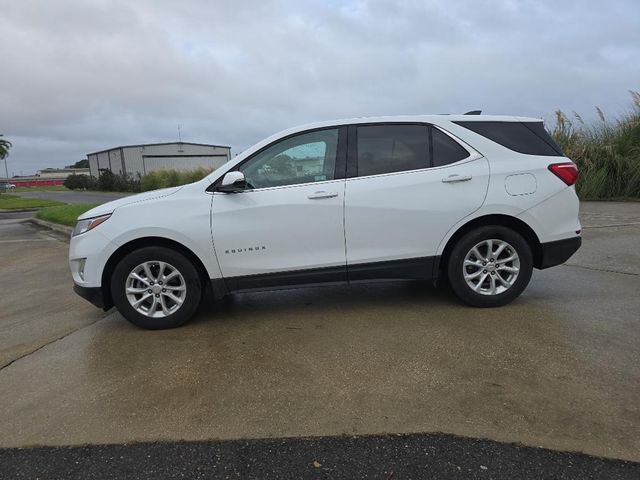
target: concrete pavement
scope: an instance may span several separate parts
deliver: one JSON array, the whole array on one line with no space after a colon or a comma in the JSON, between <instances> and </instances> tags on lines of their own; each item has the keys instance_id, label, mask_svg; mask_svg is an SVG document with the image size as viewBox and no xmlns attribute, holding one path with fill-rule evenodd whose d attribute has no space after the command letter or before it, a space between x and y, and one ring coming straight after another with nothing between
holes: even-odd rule
<instances>
[{"instance_id":1,"label":"concrete pavement","mask_svg":"<svg viewBox=\"0 0 640 480\"><path fill-rule=\"evenodd\" d=\"M35 351L45 345L101 318L105 315L81 299L69 294L70 274L64 260L68 250L68 244L45 229L37 229L31 225L20 221L31 216L32 212L4 213L0 215L0 368Z\"/></svg>"},{"instance_id":2,"label":"concrete pavement","mask_svg":"<svg viewBox=\"0 0 640 480\"><path fill-rule=\"evenodd\" d=\"M498 309L475 309L462 306L444 289L435 290L419 283L360 285L349 288L331 287L236 295L203 310L195 321L177 330L150 332L136 329L115 312L105 315L72 294L64 243L44 238L29 225L10 223L1 225L0 278L1 345L5 366L0 371L0 447L169 440L194 440L422 432L441 432L640 461L640 260L635 252L640 239L640 204L583 204L585 224L583 250L565 266L536 272L528 289L514 304Z\"/></svg>"},{"instance_id":3,"label":"concrete pavement","mask_svg":"<svg viewBox=\"0 0 640 480\"><path fill-rule=\"evenodd\" d=\"M586 228L585 239L588 243L587 248L582 248L566 263L573 266L627 273L631 274L640 272L640 222L640 202L630 202L626 203L614 202L582 202L581 207L581 221Z\"/></svg>"}]
</instances>

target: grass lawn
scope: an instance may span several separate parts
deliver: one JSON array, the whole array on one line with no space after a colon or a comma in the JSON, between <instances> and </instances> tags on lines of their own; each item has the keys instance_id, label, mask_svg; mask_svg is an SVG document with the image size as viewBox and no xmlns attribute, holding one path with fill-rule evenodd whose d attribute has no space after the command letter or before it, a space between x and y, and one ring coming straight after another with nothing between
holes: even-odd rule
<instances>
[{"instance_id":1,"label":"grass lawn","mask_svg":"<svg viewBox=\"0 0 640 480\"><path fill-rule=\"evenodd\" d=\"M37 212L36 217L40 219L52 222L69 226L74 226L79 215L97 206L99 204L89 203L82 203L80 204L66 204L44 208Z\"/></svg>"},{"instance_id":2,"label":"grass lawn","mask_svg":"<svg viewBox=\"0 0 640 480\"><path fill-rule=\"evenodd\" d=\"M49 191L68 191L67 187L60 185L56 186L48 186L26 187L17 187L11 190L11 192L21 193L22 192L26 192Z\"/></svg>"},{"instance_id":3,"label":"grass lawn","mask_svg":"<svg viewBox=\"0 0 640 480\"><path fill-rule=\"evenodd\" d=\"M63 202L42 199L24 198L19 196L1 193L0 196L0 209L17 210L22 209L46 207L53 206L64 205Z\"/></svg>"}]
</instances>

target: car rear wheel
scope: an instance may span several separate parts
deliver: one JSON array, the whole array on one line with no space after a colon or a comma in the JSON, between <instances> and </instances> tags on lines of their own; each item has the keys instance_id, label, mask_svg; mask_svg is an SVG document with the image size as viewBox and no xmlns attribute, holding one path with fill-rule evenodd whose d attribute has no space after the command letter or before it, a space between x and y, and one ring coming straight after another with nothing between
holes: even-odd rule
<instances>
[{"instance_id":1,"label":"car rear wheel","mask_svg":"<svg viewBox=\"0 0 640 480\"><path fill-rule=\"evenodd\" d=\"M114 271L111 283L111 292L114 303L121 314L133 324L146 329L164 329L177 327L187 322L196 313L202 294L202 285L197 271L193 264L182 253L163 247L146 247L130 253L119 262Z\"/></svg>"},{"instance_id":2,"label":"car rear wheel","mask_svg":"<svg viewBox=\"0 0 640 480\"><path fill-rule=\"evenodd\" d=\"M493 307L505 305L519 296L529 283L533 268L533 261L531 249L526 240L517 232L506 227L497 225L481 227L465 234L455 245L448 260L447 273L452 290L466 304L479 307Z\"/></svg>"}]
</instances>

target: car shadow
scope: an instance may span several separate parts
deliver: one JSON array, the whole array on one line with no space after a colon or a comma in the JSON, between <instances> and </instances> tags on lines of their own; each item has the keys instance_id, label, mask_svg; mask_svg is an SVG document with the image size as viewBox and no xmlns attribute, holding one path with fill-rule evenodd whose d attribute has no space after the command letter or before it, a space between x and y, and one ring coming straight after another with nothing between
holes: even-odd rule
<instances>
[{"instance_id":1,"label":"car shadow","mask_svg":"<svg viewBox=\"0 0 640 480\"><path fill-rule=\"evenodd\" d=\"M326 285L290 288L277 290L234 293L217 300L207 297L202 302L196 315L189 323L194 324L213 321L243 321L246 317L255 320L263 317L304 315L312 311L317 312L325 308L327 312L355 313L359 311L365 312L373 308L396 307L400 304L407 303L422 305L426 308L438 306L451 305L465 308L445 283L435 287L431 281L375 281L350 285Z\"/></svg>"}]
</instances>

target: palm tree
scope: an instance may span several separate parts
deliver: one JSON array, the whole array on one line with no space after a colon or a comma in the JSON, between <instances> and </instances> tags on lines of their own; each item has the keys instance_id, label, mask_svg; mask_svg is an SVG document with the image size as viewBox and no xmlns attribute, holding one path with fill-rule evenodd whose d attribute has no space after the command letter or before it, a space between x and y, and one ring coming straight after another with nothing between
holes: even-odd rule
<instances>
[{"instance_id":1,"label":"palm tree","mask_svg":"<svg viewBox=\"0 0 640 480\"><path fill-rule=\"evenodd\" d=\"M2 139L0 138L0 159L5 159L8 155L8 151L10 147L11 149L12 143L7 140ZM0 137L4 135L0 134Z\"/></svg>"},{"instance_id":2,"label":"palm tree","mask_svg":"<svg viewBox=\"0 0 640 480\"><path fill-rule=\"evenodd\" d=\"M0 158L1 159L5 160L5 167L7 182L9 178L8 174L8 170L6 158L8 156L8 152L12 145L8 140L3 140L5 139L0 138ZM0 134L1 138L4 135Z\"/></svg>"}]
</instances>

